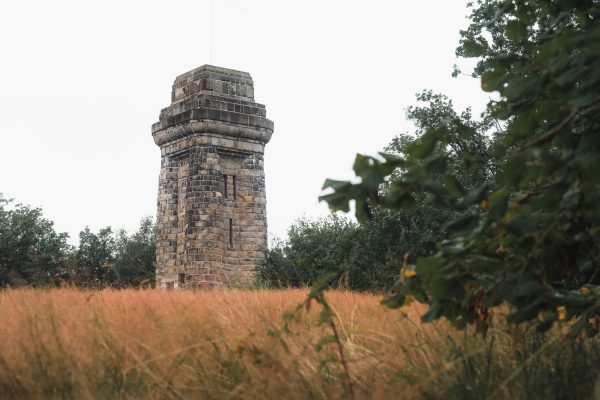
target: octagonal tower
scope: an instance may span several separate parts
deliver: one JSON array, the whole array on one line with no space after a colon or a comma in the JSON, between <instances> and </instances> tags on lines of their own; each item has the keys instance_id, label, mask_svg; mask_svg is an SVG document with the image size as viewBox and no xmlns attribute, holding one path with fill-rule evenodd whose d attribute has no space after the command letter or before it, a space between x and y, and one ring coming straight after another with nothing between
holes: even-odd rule
<instances>
[{"instance_id":1,"label":"octagonal tower","mask_svg":"<svg viewBox=\"0 0 600 400\"><path fill-rule=\"evenodd\" d=\"M157 206L157 287L166 289L222 287L249 280L267 242L266 200L263 161L264 149L273 132L273 122L266 118L265 106L254 101L254 88L251 76L245 72L205 65L177 77L172 88L171 105L160 112L159 122L152 125L152 134L155 142L161 149L161 166Z\"/></svg>"}]
</instances>

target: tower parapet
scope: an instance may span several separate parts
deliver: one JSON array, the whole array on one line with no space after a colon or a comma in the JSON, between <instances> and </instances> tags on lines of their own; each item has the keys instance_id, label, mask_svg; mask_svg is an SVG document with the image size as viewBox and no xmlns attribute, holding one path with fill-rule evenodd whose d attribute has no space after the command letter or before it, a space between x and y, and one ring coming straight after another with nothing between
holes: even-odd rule
<instances>
[{"instance_id":1,"label":"tower parapet","mask_svg":"<svg viewBox=\"0 0 600 400\"><path fill-rule=\"evenodd\" d=\"M205 65L177 77L172 88L171 105L161 110L159 121L151 126L155 143L161 148L161 167L157 208L157 286L161 288L206 288L220 287L249 280L267 242L266 200L263 156L265 147L273 132L273 122L266 118L265 106L254 101L254 86L251 76L245 72Z\"/></svg>"}]
</instances>

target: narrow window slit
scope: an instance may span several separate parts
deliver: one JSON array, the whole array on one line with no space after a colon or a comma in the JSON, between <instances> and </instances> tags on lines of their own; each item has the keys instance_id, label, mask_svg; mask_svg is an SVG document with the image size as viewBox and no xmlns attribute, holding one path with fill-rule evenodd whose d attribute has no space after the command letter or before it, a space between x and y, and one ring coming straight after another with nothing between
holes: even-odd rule
<instances>
[{"instance_id":1,"label":"narrow window slit","mask_svg":"<svg viewBox=\"0 0 600 400\"><path fill-rule=\"evenodd\" d=\"M236 200L237 198L237 176L233 175L232 177L233 193L233 200Z\"/></svg>"},{"instance_id":2,"label":"narrow window slit","mask_svg":"<svg viewBox=\"0 0 600 400\"><path fill-rule=\"evenodd\" d=\"M223 177L224 177L224 181L223 194L226 200L228 197L228 175L224 174Z\"/></svg>"},{"instance_id":3,"label":"narrow window slit","mask_svg":"<svg viewBox=\"0 0 600 400\"><path fill-rule=\"evenodd\" d=\"M233 221L230 217L229 222L229 246L232 247L233 247Z\"/></svg>"}]
</instances>

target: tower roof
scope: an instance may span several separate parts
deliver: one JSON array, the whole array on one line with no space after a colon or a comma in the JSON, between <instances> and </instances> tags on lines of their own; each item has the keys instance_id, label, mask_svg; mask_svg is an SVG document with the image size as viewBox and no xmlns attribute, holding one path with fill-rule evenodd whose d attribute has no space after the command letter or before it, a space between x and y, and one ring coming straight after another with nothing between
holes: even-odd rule
<instances>
[{"instance_id":1,"label":"tower roof","mask_svg":"<svg viewBox=\"0 0 600 400\"><path fill-rule=\"evenodd\" d=\"M152 134L157 145L161 145L195 133L216 134L261 141L265 143L269 141L273 131L274 123L266 118L266 110L265 106L254 101L254 86L250 73L208 65L204 65L177 77L172 87L171 105L161 111L158 122L152 125Z\"/></svg>"}]
</instances>

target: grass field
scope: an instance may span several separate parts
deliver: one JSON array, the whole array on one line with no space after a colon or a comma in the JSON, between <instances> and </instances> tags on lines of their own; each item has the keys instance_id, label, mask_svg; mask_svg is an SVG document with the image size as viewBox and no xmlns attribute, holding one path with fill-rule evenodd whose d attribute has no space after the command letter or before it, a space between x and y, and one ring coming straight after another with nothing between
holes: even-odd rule
<instances>
[{"instance_id":1,"label":"grass field","mask_svg":"<svg viewBox=\"0 0 600 400\"><path fill-rule=\"evenodd\" d=\"M290 324L290 333L281 332L282 314L304 300L307 291L297 290L190 292L135 291L81 291L73 289L42 290L25 289L0 291L0 398L56 398L79 399L94 398L205 399L316 399L349 397L335 343L326 344L319 352L314 347L321 339L331 334L328 327L317 325L318 306L314 306ZM373 295L334 291L326 295L333 308L356 398L397 399L430 398L510 398L514 399L593 398L594 384L600 373L600 345L597 340L566 340L561 326L542 338L525 328L506 327L501 316L485 340L468 332L455 331L443 322L422 325L418 322L421 309L415 305L401 311L385 309Z\"/></svg>"}]
</instances>

